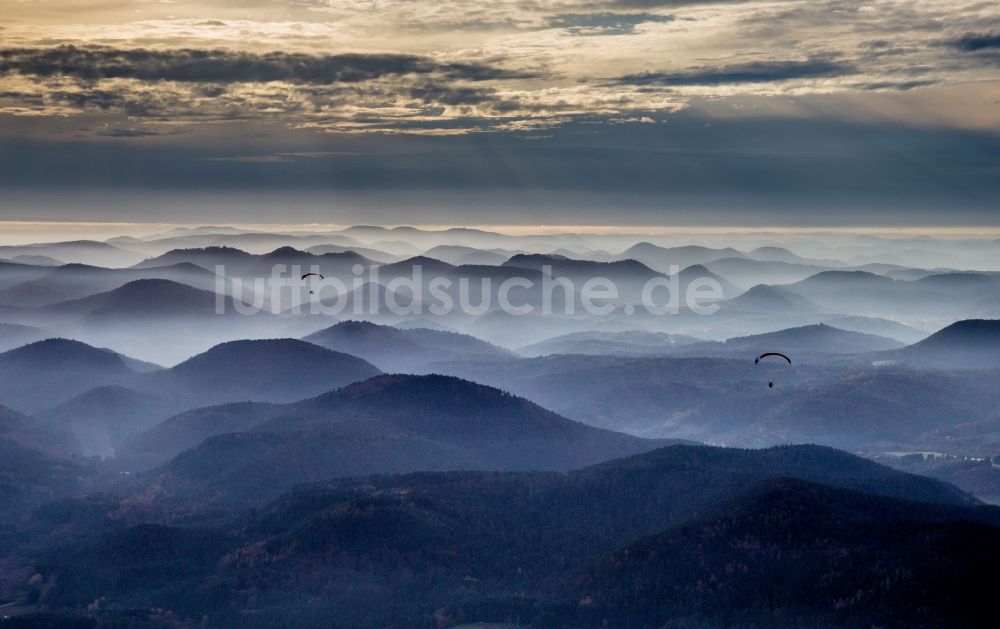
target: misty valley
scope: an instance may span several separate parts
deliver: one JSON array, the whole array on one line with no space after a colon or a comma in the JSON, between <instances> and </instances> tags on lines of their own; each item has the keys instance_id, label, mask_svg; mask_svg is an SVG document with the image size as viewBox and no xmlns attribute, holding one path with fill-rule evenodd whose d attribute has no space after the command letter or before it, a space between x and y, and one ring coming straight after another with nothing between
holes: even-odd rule
<instances>
[{"instance_id":1,"label":"misty valley","mask_svg":"<svg viewBox=\"0 0 1000 629\"><path fill-rule=\"evenodd\" d=\"M182 227L148 235L0 247L0 627L664 627L983 626L992 609L1000 548L1000 433L1000 241L988 239L816 233L648 234L600 233L510 234L485 230L357 226L325 231ZM453 308L423 309L432 283ZM583 287L596 277L614 288L593 301ZM670 313L649 308L650 296L678 301Z\"/></svg>"}]
</instances>

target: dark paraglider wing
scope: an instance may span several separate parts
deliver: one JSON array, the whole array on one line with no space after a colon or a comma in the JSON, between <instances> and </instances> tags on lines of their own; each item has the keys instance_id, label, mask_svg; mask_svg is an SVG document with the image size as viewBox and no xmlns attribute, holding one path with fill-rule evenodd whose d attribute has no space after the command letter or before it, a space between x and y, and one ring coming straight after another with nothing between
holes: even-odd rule
<instances>
[{"instance_id":1,"label":"dark paraglider wing","mask_svg":"<svg viewBox=\"0 0 1000 629\"><path fill-rule=\"evenodd\" d=\"M792 360L786 355L782 353L776 352L765 352L757 357L755 360L755 364L759 363L764 359L768 357L779 357L784 359L789 363L787 364L792 364Z\"/></svg>"},{"instance_id":2,"label":"dark paraglider wing","mask_svg":"<svg viewBox=\"0 0 1000 629\"><path fill-rule=\"evenodd\" d=\"M304 280L309 277L312 276L316 276L320 278L321 279L325 279L324 276L318 273L306 273L301 276L301 279Z\"/></svg>"}]
</instances>

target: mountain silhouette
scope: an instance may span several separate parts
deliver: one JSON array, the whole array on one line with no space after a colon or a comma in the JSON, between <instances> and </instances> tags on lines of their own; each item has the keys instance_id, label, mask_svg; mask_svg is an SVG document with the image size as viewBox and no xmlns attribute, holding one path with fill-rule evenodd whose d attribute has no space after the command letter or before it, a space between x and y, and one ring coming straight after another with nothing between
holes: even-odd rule
<instances>
[{"instance_id":1,"label":"mountain silhouette","mask_svg":"<svg viewBox=\"0 0 1000 629\"><path fill-rule=\"evenodd\" d=\"M189 407L236 401L294 401L371 377L380 373L378 369L363 359L296 339L237 340L220 344L167 370L151 374L144 379L144 386L152 391L161 391L186 401Z\"/></svg>"},{"instance_id":2,"label":"mountain silhouette","mask_svg":"<svg viewBox=\"0 0 1000 629\"><path fill-rule=\"evenodd\" d=\"M361 321L345 321L307 336L305 340L327 348L361 357L387 372L405 372L426 369L433 363L461 358L500 359L512 357L511 353L496 346L468 335L422 328L403 329Z\"/></svg>"},{"instance_id":3,"label":"mountain silhouette","mask_svg":"<svg viewBox=\"0 0 1000 629\"><path fill-rule=\"evenodd\" d=\"M502 264L510 258L510 254L505 252L453 245L440 245L427 250L424 255L431 258L438 259L456 266L465 265L490 265L497 266Z\"/></svg>"},{"instance_id":4,"label":"mountain silhouette","mask_svg":"<svg viewBox=\"0 0 1000 629\"><path fill-rule=\"evenodd\" d=\"M421 626L433 613L442 618L517 619L536 627L654 627L694 614L712 626L729 625L736 616L773 627L773 617L790 620L789 626L814 626L817 618L872 622L929 616L946 627L990 608L993 548L1000 547L1000 511L982 506L945 483L898 472L848 454L810 445L754 450L675 446L565 473L433 472L334 480L299 487L227 523L185 527L143 524L81 538L38 560L38 569L54 576L50 597L66 607L82 609L103 592L133 610L139 603L165 609L191 605L229 625L240 615L241 584L249 580L275 600L255 614L267 624L292 612L322 625L333 612L347 626ZM280 435L244 434L220 438L214 463L186 461L203 476L229 467L234 454L283 444ZM373 593L388 588L408 593L388 606ZM864 594L846 609L837 602L860 591ZM922 592L919 610L906 593Z\"/></svg>"},{"instance_id":5,"label":"mountain silhouette","mask_svg":"<svg viewBox=\"0 0 1000 629\"><path fill-rule=\"evenodd\" d=\"M744 293L726 302L722 307L727 311L734 311L743 313L766 314L775 314L785 316L811 314L817 312L818 308L806 299L780 286L755 285Z\"/></svg>"},{"instance_id":6,"label":"mountain silhouette","mask_svg":"<svg viewBox=\"0 0 1000 629\"><path fill-rule=\"evenodd\" d=\"M846 331L824 324L815 324L763 334L728 339L724 346L726 350L745 352L749 355L755 355L768 351L781 351L785 353L828 354L844 354L882 351L901 348L904 344L894 339L868 334Z\"/></svg>"},{"instance_id":7,"label":"mountain silhouette","mask_svg":"<svg viewBox=\"0 0 1000 629\"><path fill-rule=\"evenodd\" d=\"M825 312L839 314L854 314L868 316L887 316L891 318L904 319L919 315L941 317L945 316L980 315L988 310L987 296L1000 294L1000 282L994 276L970 273L953 273L932 275L911 281L895 279L861 271L826 271L785 287L822 307Z\"/></svg>"},{"instance_id":8,"label":"mountain silhouette","mask_svg":"<svg viewBox=\"0 0 1000 629\"><path fill-rule=\"evenodd\" d=\"M822 265L777 261L757 260L746 258L724 258L704 264L707 268L729 279L740 287L747 288L760 284L771 285L784 285L799 282L820 273L831 270L831 267Z\"/></svg>"},{"instance_id":9,"label":"mountain silhouette","mask_svg":"<svg viewBox=\"0 0 1000 629\"><path fill-rule=\"evenodd\" d=\"M894 351L860 354L855 357L791 352L794 367L779 359L755 365L753 360L759 353L783 348L730 348L717 344L695 344L678 347L677 354L657 355L585 356L556 355L505 362L482 363L463 361L441 365L444 372L508 390L564 415L595 426L644 435L758 445L807 441L852 449L888 440L901 442L918 436L924 431L958 423L984 420L996 415L1000 397L990 378L979 377L975 372L959 373L887 365L883 362L903 359Z\"/></svg>"},{"instance_id":10,"label":"mountain silhouette","mask_svg":"<svg viewBox=\"0 0 1000 629\"><path fill-rule=\"evenodd\" d=\"M79 315L104 318L121 317L145 317L198 316L217 315L216 294L172 281L160 279L136 280L113 290L79 299L53 304L42 309L45 313Z\"/></svg>"},{"instance_id":11,"label":"mountain silhouette","mask_svg":"<svg viewBox=\"0 0 1000 629\"><path fill-rule=\"evenodd\" d=\"M936 369L967 369L996 368L1000 367L1000 320L975 319L956 322L933 334L924 340L902 349L891 355L901 359L916 362L923 366Z\"/></svg>"},{"instance_id":12,"label":"mountain silhouette","mask_svg":"<svg viewBox=\"0 0 1000 629\"><path fill-rule=\"evenodd\" d=\"M33 412L60 403L97 386L132 381L139 374L129 367L120 355L105 349L98 349L81 342L64 339L47 339L0 354L0 402L19 410Z\"/></svg>"},{"instance_id":13,"label":"mountain silhouette","mask_svg":"<svg viewBox=\"0 0 1000 629\"><path fill-rule=\"evenodd\" d=\"M158 279L169 280L211 292L215 287L215 275L194 264L184 262L168 266L137 269L111 269L78 264L63 265L38 278L11 287L0 292L0 302L26 307L37 307L82 298L99 293L113 290L133 281L145 279Z\"/></svg>"},{"instance_id":14,"label":"mountain silhouette","mask_svg":"<svg viewBox=\"0 0 1000 629\"><path fill-rule=\"evenodd\" d=\"M66 262L44 255L17 255L11 258L11 261L17 263L41 266L50 266L54 267L64 265Z\"/></svg>"},{"instance_id":15,"label":"mountain silhouette","mask_svg":"<svg viewBox=\"0 0 1000 629\"><path fill-rule=\"evenodd\" d=\"M627 259L615 261L597 261L572 259L550 254L519 254L512 257L502 265L505 267L527 269L539 273L549 266L551 278L566 279L572 282L574 291L580 292L588 281L598 278L609 280L614 284L618 297L616 301L636 304L641 303L643 289L651 280L664 278L663 274L634 259Z\"/></svg>"},{"instance_id":16,"label":"mountain silhouette","mask_svg":"<svg viewBox=\"0 0 1000 629\"><path fill-rule=\"evenodd\" d=\"M610 618L609 627L660 626L677 617L697 617L704 626L728 626L745 623L770 625L780 609L781 626L874 626L900 622L911 625L965 626L978 624L977 617L987 606L990 566L983 556L984 549L1000 549L1000 529L989 524L964 521L959 511L782 478L757 485L732 508L667 532L637 540L582 572L573 582L572 600L588 601L579 626L590 626L586 618ZM843 609L840 601L856 596L857 603ZM920 610L913 608L914 599L922 602Z\"/></svg>"},{"instance_id":17,"label":"mountain silhouette","mask_svg":"<svg viewBox=\"0 0 1000 629\"><path fill-rule=\"evenodd\" d=\"M114 455L118 447L137 434L148 428L159 419L168 417L178 410L178 402L155 394L142 392L122 386L110 385L91 389L53 408L37 413L36 419L70 434L75 438L73 449L87 456L95 455L106 457Z\"/></svg>"},{"instance_id":18,"label":"mountain silhouette","mask_svg":"<svg viewBox=\"0 0 1000 629\"><path fill-rule=\"evenodd\" d=\"M776 439L796 442L809 439L844 448L855 448L878 442L906 442L932 430L983 419L993 412L996 396L985 392L974 384L954 375L894 367L882 367L865 370L850 370L832 381L798 389L774 403L755 419L757 433L772 433Z\"/></svg>"},{"instance_id":19,"label":"mountain silhouette","mask_svg":"<svg viewBox=\"0 0 1000 629\"><path fill-rule=\"evenodd\" d=\"M671 266L676 266L678 270L695 265L703 265L724 258L745 258L744 253L732 248L725 248L717 249L694 245L666 248L646 242L639 242L620 254L619 259L635 259L654 269L663 273L669 273Z\"/></svg>"},{"instance_id":20,"label":"mountain silhouette","mask_svg":"<svg viewBox=\"0 0 1000 629\"><path fill-rule=\"evenodd\" d=\"M61 496L78 490L78 481L86 472L85 465L67 456L63 448L68 446L71 440L66 434L40 425L33 419L0 405L0 514L12 521L18 514Z\"/></svg>"},{"instance_id":21,"label":"mountain silhouette","mask_svg":"<svg viewBox=\"0 0 1000 629\"><path fill-rule=\"evenodd\" d=\"M588 427L564 418L523 399L491 388L447 376L380 376L308 400L288 405L280 412L264 411L273 417L239 433L215 435L178 456L155 474L153 484L166 495L207 496L210 492L226 503L271 497L297 483L343 476L428 470L488 469L497 470L565 470L591 463L654 448L662 443ZM218 420L218 410L197 416L220 426L239 425L238 420Z\"/></svg>"},{"instance_id":22,"label":"mountain silhouette","mask_svg":"<svg viewBox=\"0 0 1000 629\"><path fill-rule=\"evenodd\" d=\"M740 294L742 290L735 286L725 278L713 272L703 265L692 265L681 270L678 274L682 299L681 303L684 304L684 296L688 294L689 287L693 282L701 280L710 280L716 283L722 290L721 299L731 299Z\"/></svg>"},{"instance_id":23,"label":"mountain silhouette","mask_svg":"<svg viewBox=\"0 0 1000 629\"><path fill-rule=\"evenodd\" d=\"M746 254L749 258L762 261L773 261L793 263L800 263L805 262L803 258L785 248L777 246L761 246L750 251Z\"/></svg>"},{"instance_id":24,"label":"mountain silhouette","mask_svg":"<svg viewBox=\"0 0 1000 629\"><path fill-rule=\"evenodd\" d=\"M104 242L88 240L78 240L61 242L18 245L0 246L0 258L10 258L22 255L31 255L44 256L73 263L78 263L102 266L112 266L119 267L131 265L140 259L141 255L120 247Z\"/></svg>"},{"instance_id":25,"label":"mountain silhouette","mask_svg":"<svg viewBox=\"0 0 1000 629\"><path fill-rule=\"evenodd\" d=\"M412 277L414 267L420 266L424 275L442 275L451 273L455 267L449 263L424 255L419 255L396 262L380 266L379 271L383 279L398 277Z\"/></svg>"},{"instance_id":26,"label":"mountain silhouette","mask_svg":"<svg viewBox=\"0 0 1000 629\"><path fill-rule=\"evenodd\" d=\"M841 315L823 317L823 323L839 329L885 337L895 339L904 343L910 344L926 338L929 334L917 328L888 319L872 317Z\"/></svg>"},{"instance_id":27,"label":"mountain silhouette","mask_svg":"<svg viewBox=\"0 0 1000 629\"><path fill-rule=\"evenodd\" d=\"M670 354L687 345L701 343L700 339L683 335L638 331L608 332L589 331L565 334L519 348L520 354L528 356L540 356L556 354L614 355Z\"/></svg>"},{"instance_id":28,"label":"mountain silhouette","mask_svg":"<svg viewBox=\"0 0 1000 629\"><path fill-rule=\"evenodd\" d=\"M0 406L0 440L5 440L21 447L45 453L58 453L67 452L72 444L71 436L57 426L46 426L32 417L24 415L4 406Z\"/></svg>"},{"instance_id":29,"label":"mountain silhouette","mask_svg":"<svg viewBox=\"0 0 1000 629\"><path fill-rule=\"evenodd\" d=\"M284 412L286 407L277 404L256 402L239 402L185 411L169 418L135 435L116 452L116 464L132 471L155 468L185 451L216 435L246 431Z\"/></svg>"},{"instance_id":30,"label":"mountain silhouette","mask_svg":"<svg viewBox=\"0 0 1000 629\"><path fill-rule=\"evenodd\" d=\"M202 248L180 249L174 249L155 257L147 259L135 265L138 269L167 266L181 263L194 264L204 269L214 272L216 266L224 266L228 269L239 270L249 266L257 256L236 248L224 246L211 246Z\"/></svg>"},{"instance_id":31,"label":"mountain silhouette","mask_svg":"<svg viewBox=\"0 0 1000 629\"><path fill-rule=\"evenodd\" d=\"M0 290L5 290L24 282L30 281L43 276L51 271L51 267L13 262L5 259L0 259Z\"/></svg>"},{"instance_id":32,"label":"mountain silhouette","mask_svg":"<svg viewBox=\"0 0 1000 629\"><path fill-rule=\"evenodd\" d=\"M139 433L179 412L206 406L246 401L288 402L302 399L379 374L379 370L362 359L292 339L228 341L171 368L138 373L131 368L126 376L94 377L84 391L55 395L38 418L52 425L58 425L74 434L77 440L77 449L87 454L108 455Z\"/></svg>"},{"instance_id":33,"label":"mountain silhouette","mask_svg":"<svg viewBox=\"0 0 1000 629\"><path fill-rule=\"evenodd\" d=\"M833 270L817 273L787 288L807 297L813 293L835 297L846 291L858 291L885 290L896 285L896 281L877 274L861 271L848 271Z\"/></svg>"},{"instance_id":34,"label":"mountain silhouette","mask_svg":"<svg viewBox=\"0 0 1000 629\"><path fill-rule=\"evenodd\" d=\"M359 255L372 262L379 264L385 264L399 260L401 257L388 252L361 246L327 245L317 245L304 250L312 254L320 256L327 254L338 254L351 253Z\"/></svg>"},{"instance_id":35,"label":"mountain silhouette","mask_svg":"<svg viewBox=\"0 0 1000 629\"><path fill-rule=\"evenodd\" d=\"M341 252L331 252L318 255L286 246L277 249L259 257L249 269L250 273L256 276L269 276L276 265L284 265L290 269L294 267L299 267L301 273L311 272L315 266L320 274L347 278L352 277L355 265L366 268L376 265L376 262L352 250L348 250Z\"/></svg>"},{"instance_id":36,"label":"mountain silhouette","mask_svg":"<svg viewBox=\"0 0 1000 629\"><path fill-rule=\"evenodd\" d=\"M518 254L505 261L504 266L536 270L540 271L546 266L551 266L553 277L562 276L576 280L595 277L605 277L614 280L629 279L627 280L644 279L663 276L638 260L630 259L605 262L567 258L563 256L551 254Z\"/></svg>"}]
</instances>

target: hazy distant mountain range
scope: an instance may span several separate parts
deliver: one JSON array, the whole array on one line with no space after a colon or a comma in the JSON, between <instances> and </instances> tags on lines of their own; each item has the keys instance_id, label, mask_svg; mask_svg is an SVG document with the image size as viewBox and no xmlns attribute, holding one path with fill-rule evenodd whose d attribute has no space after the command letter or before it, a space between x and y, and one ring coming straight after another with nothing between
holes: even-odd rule
<instances>
[{"instance_id":1,"label":"hazy distant mountain range","mask_svg":"<svg viewBox=\"0 0 1000 629\"><path fill-rule=\"evenodd\" d=\"M259 422L233 431L234 423L226 422L228 432L208 435L198 442L193 438L186 443L176 441L178 428L199 439L208 431L197 425L195 416L217 422L220 411L243 412L242 407L205 409L196 416L188 414L181 425L175 420L167 420L175 428L157 427L136 439L145 452L176 454L152 435L165 432L175 446L187 446L166 464L150 474L146 497L171 502L221 501L228 504L256 504L300 483L347 476L420 470L565 470L657 447L657 442L595 429L560 417L535 405L502 392L445 376L384 376L285 407L269 407L263 415L251 414Z\"/></svg>"},{"instance_id":2,"label":"hazy distant mountain range","mask_svg":"<svg viewBox=\"0 0 1000 629\"><path fill-rule=\"evenodd\" d=\"M493 626L583 627L850 626L974 626L992 607L992 560L1000 549L1000 511L979 501L1000 501L1000 249L994 240L838 234L659 236L651 234L508 235L484 230L363 227L283 233L206 226L141 237L0 247L0 556L0 606L32 626L246 626L442 627ZM642 308L648 282L684 294L703 280L720 287L708 315L686 304L660 315ZM586 310L582 285L597 276L613 281L618 291L602 315ZM438 314L428 308L445 298L468 304ZM547 296L544 285L558 278L573 284ZM792 362L753 359L764 352L783 352ZM280 294L261 282L270 276L285 280ZM500 304L501 294L527 310L515 313ZM343 290L319 286L327 278L343 282Z\"/></svg>"},{"instance_id":3,"label":"hazy distant mountain range","mask_svg":"<svg viewBox=\"0 0 1000 629\"><path fill-rule=\"evenodd\" d=\"M402 329L361 321L345 321L307 336L305 340L330 349L362 357L387 372L414 372L428 369L435 363L461 359L476 359L485 360L514 358L514 353L468 335L424 328Z\"/></svg>"}]
</instances>

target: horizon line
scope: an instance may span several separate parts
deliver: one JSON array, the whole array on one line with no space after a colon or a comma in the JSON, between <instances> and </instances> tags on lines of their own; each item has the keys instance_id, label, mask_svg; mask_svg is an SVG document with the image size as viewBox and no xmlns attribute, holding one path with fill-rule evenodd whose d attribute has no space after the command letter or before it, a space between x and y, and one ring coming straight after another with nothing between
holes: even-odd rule
<instances>
[{"instance_id":1,"label":"horizon line","mask_svg":"<svg viewBox=\"0 0 1000 629\"><path fill-rule=\"evenodd\" d=\"M0 220L0 231L14 230L23 232L79 228L95 230L123 229L127 231L148 231L150 235L166 230L184 228L216 227L254 231L304 231L311 232L338 231L359 226L392 229L406 227L432 232L454 229L473 229L515 236L548 235L616 235L623 236L653 234L658 235L711 234L715 235L736 234L870 234L912 236L917 235L962 235L969 236L1000 235L1000 226L984 225L952 226L924 225L698 225L644 225L640 224L622 225L456 223L381 223L369 222L347 223L319 223L311 220L299 223L275 222L247 222L212 221L192 222L69 220Z\"/></svg>"},{"instance_id":2,"label":"horizon line","mask_svg":"<svg viewBox=\"0 0 1000 629\"><path fill-rule=\"evenodd\" d=\"M572 235L589 236L707 236L776 235L780 236L831 235L869 235L900 238L917 236L967 238L1000 237L1000 226L924 226L857 225L853 226L705 225L624 225L526 224L451 223L319 223L312 221L297 223L247 223L206 221L198 223L171 223L156 221L116 221L0 220L0 246L14 246L78 240L106 240L120 236L146 237L159 235L174 229L213 227L272 233L301 232L332 232L360 226L386 228L411 227L432 233L455 229L472 229L518 237Z\"/></svg>"}]
</instances>

